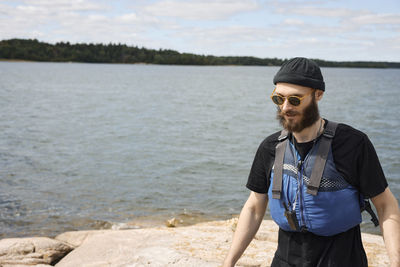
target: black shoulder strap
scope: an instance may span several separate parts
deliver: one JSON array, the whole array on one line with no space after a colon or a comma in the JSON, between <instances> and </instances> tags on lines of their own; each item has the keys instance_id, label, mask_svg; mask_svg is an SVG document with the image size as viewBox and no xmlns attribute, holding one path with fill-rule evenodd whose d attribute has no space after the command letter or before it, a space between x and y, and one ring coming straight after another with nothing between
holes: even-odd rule
<instances>
[{"instance_id":1,"label":"black shoulder strap","mask_svg":"<svg viewBox=\"0 0 400 267\"><path fill-rule=\"evenodd\" d=\"M274 172L272 192L272 197L275 199L280 199L281 197L282 186L283 164L285 149L287 145L288 140L287 139L288 135L288 131L286 130L282 130L280 135L278 139L279 142L276 147L274 165Z\"/></svg>"},{"instance_id":2,"label":"black shoulder strap","mask_svg":"<svg viewBox=\"0 0 400 267\"><path fill-rule=\"evenodd\" d=\"M374 223L375 227L379 226L379 221L377 217L372 208L368 199L364 199L361 201L363 201L361 209L361 212L365 210L366 211L370 214L371 218L371 221Z\"/></svg>"},{"instance_id":3,"label":"black shoulder strap","mask_svg":"<svg viewBox=\"0 0 400 267\"><path fill-rule=\"evenodd\" d=\"M309 183L307 187L307 193L314 195L317 195L321 180L322 176L325 166L329 151L338 123L329 121L321 137L321 139L317 153ZM274 175L272 187L272 197L275 199L281 199L282 184L283 166L284 155L288 140L287 141L288 133L286 130L282 130L280 135L278 139L279 143L277 144L275 153L274 170Z\"/></svg>"},{"instance_id":4,"label":"black shoulder strap","mask_svg":"<svg viewBox=\"0 0 400 267\"><path fill-rule=\"evenodd\" d=\"M321 180L329 152L331 145L338 123L329 121L322 135L317 153L312 171L309 183L307 187L307 193L314 195L317 195Z\"/></svg>"}]
</instances>

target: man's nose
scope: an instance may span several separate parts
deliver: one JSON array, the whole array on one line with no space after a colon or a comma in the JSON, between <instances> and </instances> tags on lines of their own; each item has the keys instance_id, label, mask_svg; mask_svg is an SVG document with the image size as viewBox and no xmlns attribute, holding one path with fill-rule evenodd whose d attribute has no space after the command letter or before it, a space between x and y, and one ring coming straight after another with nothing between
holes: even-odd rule
<instances>
[{"instance_id":1,"label":"man's nose","mask_svg":"<svg viewBox=\"0 0 400 267\"><path fill-rule=\"evenodd\" d=\"M284 101L280 108L281 108L282 111L289 110L293 108L293 105L290 104L287 98L284 98Z\"/></svg>"}]
</instances>

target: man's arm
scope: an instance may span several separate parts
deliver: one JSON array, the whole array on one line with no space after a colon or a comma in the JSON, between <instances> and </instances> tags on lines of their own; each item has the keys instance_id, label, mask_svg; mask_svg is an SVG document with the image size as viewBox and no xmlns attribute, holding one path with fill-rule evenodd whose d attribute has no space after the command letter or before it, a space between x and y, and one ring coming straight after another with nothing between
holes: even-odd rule
<instances>
[{"instance_id":1,"label":"man's arm","mask_svg":"<svg viewBox=\"0 0 400 267\"><path fill-rule=\"evenodd\" d=\"M376 196L371 199L377 211L379 219L380 225L384 240L385 244L391 263L391 267L400 267L400 212L397 200L392 193L388 186L384 192Z\"/></svg>"},{"instance_id":2,"label":"man's arm","mask_svg":"<svg viewBox=\"0 0 400 267\"><path fill-rule=\"evenodd\" d=\"M268 201L268 197L267 194L262 194L254 192L251 192L249 197L242 209L239 218L238 222L231 246L223 264L224 267L230 267L234 266L241 256L254 237L264 217Z\"/></svg>"}]
</instances>

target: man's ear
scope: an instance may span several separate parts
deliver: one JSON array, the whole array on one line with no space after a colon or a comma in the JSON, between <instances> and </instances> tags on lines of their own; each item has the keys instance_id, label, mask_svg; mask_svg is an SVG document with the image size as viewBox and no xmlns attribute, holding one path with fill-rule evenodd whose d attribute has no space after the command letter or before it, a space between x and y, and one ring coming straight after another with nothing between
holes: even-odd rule
<instances>
[{"instance_id":1,"label":"man's ear","mask_svg":"<svg viewBox=\"0 0 400 267\"><path fill-rule=\"evenodd\" d=\"M322 99L324 92L325 91L319 90L317 89L315 93L315 99L318 101Z\"/></svg>"}]
</instances>

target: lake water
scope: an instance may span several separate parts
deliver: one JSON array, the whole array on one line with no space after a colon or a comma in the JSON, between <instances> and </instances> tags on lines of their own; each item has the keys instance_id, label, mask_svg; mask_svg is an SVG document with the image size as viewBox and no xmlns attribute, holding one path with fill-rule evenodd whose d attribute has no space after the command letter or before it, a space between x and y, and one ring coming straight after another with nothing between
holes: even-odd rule
<instances>
[{"instance_id":1,"label":"lake water","mask_svg":"<svg viewBox=\"0 0 400 267\"><path fill-rule=\"evenodd\" d=\"M218 67L178 66L0 62L0 238L39 235L52 236L70 230L94 229L120 227L122 223L132 226L135 222L158 223L175 216L185 224L206 220L227 219L238 214L249 193L245 186L255 152L263 138L280 128L275 118L275 106L268 98L273 89L272 79L278 67ZM400 117L400 69L364 69L322 68L327 88L319 107L324 118L347 123L367 133L375 146L391 188L398 200L400 195ZM363 231L377 232L366 216Z\"/></svg>"}]
</instances>

